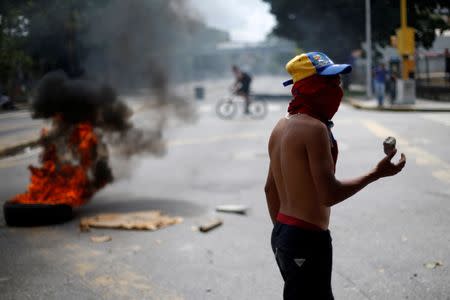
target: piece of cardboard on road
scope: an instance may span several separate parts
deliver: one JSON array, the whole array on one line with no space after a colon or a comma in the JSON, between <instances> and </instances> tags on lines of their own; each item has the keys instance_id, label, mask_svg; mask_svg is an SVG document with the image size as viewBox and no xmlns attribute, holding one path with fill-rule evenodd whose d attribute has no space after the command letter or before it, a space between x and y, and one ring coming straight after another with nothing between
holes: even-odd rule
<instances>
[{"instance_id":1,"label":"piece of cardboard on road","mask_svg":"<svg viewBox=\"0 0 450 300\"><path fill-rule=\"evenodd\" d=\"M85 231L92 227L97 228L111 228L116 229L139 230L147 230L154 231L168 226L177 224L182 222L182 217L172 217L167 215L163 215L160 211L152 210L150 211L145 211L126 213L107 213L96 215L92 217L86 217L81 219L80 224L80 230Z\"/></svg>"}]
</instances>

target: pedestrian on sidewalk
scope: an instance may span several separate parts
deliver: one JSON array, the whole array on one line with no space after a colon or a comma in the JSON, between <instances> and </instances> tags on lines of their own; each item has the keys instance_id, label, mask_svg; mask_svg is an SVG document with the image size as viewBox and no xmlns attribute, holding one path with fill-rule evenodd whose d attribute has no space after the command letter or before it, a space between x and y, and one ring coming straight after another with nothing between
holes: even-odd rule
<instances>
[{"instance_id":1,"label":"pedestrian on sidewalk","mask_svg":"<svg viewBox=\"0 0 450 300\"><path fill-rule=\"evenodd\" d=\"M395 103L396 97L396 84L397 78L396 74L394 70L390 70L387 83L386 86L387 92L389 99L391 105L393 105Z\"/></svg>"},{"instance_id":2,"label":"pedestrian on sidewalk","mask_svg":"<svg viewBox=\"0 0 450 300\"><path fill-rule=\"evenodd\" d=\"M383 106L385 90L386 86L386 80L388 75L384 65L385 64L381 63L375 68L374 75L374 84L375 94L378 102L378 106L381 107Z\"/></svg>"},{"instance_id":3,"label":"pedestrian on sidewalk","mask_svg":"<svg viewBox=\"0 0 450 300\"><path fill-rule=\"evenodd\" d=\"M9 96L6 95L6 93L3 93L3 89L1 83L0 85L0 109L5 110L15 110L16 108L16 107Z\"/></svg>"},{"instance_id":4,"label":"pedestrian on sidewalk","mask_svg":"<svg viewBox=\"0 0 450 300\"><path fill-rule=\"evenodd\" d=\"M343 95L339 74L350 73L351 65L335 64L324 54L319 52L311 52L294 57L285 67L292 77L285 85L293 83L292 94L294 98L289 105L287 115L278 122L273 130L269 140L269 147L270 164L265 189L267 203L271 219L274 224L271 241L273 251L284 282L284 299L334 299L331 286L332 262L332 241L329 229L330 207L345 200L369 184L381 178L397 174L405 165L406 159L403 153L397 165L391 162L397 150L388 154L369 172L359 177L349 180L339 180L335 178L335 169L338 152L338 147L331 130L333 124L331 120L338 109Z\"/></svg>"},{"instance_id":5,"label":"pedestrian on sidewalk","mask_svg":"<svg viewBox=\"0 0 450 300\"><path fill-rule=\"evenodd\" d=\"M448 84L449 82L450 84L450 52L448 48L445 48L444 54L445 64L445 78Z\"/></svg>"}]
</instances>

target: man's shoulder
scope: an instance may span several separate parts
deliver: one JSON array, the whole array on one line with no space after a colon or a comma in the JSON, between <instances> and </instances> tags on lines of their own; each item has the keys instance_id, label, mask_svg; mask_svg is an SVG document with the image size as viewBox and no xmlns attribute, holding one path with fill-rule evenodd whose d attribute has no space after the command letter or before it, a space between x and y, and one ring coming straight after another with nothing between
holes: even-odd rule
<instances>
[{"instance_id":1,"label":"man's shoulder","mask_svg":"<svg viewBox=\"0 0 450 300\"><path fill-rule=\"evenodd\" d=\"M288 125L289 131L293 134L313 134L327 129L326 125L318 119L311 117L307 115L302 115L298 116L292 116Z\"/></svg>"},{"instance_id":2,"label":"man's shoulder","mask_svg":"<svg viewBox=\"0 0 450 300\"><path fill-rule=\"evenodd\" d=\"M286 120L285 129L283 133L283 140L284 144L289 145L296 145L309 143L313 139L317 138L324 134L327 130L327 126L320 121L314 118L307 116L297 116L299 117L294 117L288 120Z\"/></svg>"}]
</instances>

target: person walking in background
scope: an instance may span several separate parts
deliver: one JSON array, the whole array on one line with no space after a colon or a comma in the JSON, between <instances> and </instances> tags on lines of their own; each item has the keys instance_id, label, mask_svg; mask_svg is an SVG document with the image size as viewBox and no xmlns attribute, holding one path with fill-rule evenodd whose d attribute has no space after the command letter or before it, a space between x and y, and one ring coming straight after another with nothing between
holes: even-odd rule
<instances>
[{"instance_id":1,"label":"person walking in background","mask_svg":"<svg viewBox=\"0 0 450 300\"><path fill-rule=\"evenodd\" d=\"M338 153L338 146L331 131L332 124L331 120L339 108L343 94L340 84L340 75L351 72L351 65L335 64L324 54L319 52L310 52L294 57L285 67L292 77L285 85L293 83L292 94L294 98L289 104L287 115L278 121L270 136L268 148L270 161L265 190L269 214L274 225L271 238L271 244L274 255L285 284L283 294L285 300L309 299L320 300L334 300L331 286L332 264L332 241L329 226L331 207L347 199L371 183L381 178L398 174L406 164L406 157L402 154L398 164L390 162L398 150L392 149L372 170L361 176L350 180L339 180L334 176Z\"/></svg>"},{"instance_id":2,"label":"person walking in background","mask_svg":"<svg viewBox=\"0 0 450 300\"><path fill-rule=\"evenodd\" d=\"M384 97L386 85L387 72L383 63L381 63L375 68L374 75L374 87L375 93L379 107L382 107L384 102Z\"/></svg>"}]
</instances>

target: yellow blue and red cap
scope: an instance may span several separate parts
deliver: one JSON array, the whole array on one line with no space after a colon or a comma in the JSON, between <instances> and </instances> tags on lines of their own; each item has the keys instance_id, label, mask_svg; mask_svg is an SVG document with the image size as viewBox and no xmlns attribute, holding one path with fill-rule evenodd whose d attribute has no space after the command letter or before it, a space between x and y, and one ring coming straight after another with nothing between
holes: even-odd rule
<instances>
[{"instance_id":1,"label":"yellow blue and red cap","mask_svg":"<svg viewBox=\"0 0 450 300\"><path fill-rule=\"evenodd\" d=\"M348 64L334 64L332 60L322 52L309 52L298 55L293 58L286 64L286 70L291 76L293 78L282 83L286 86L293 84L300 80L316 74L322 76L328 76L340 74L346 74L351 72L352 66Z\"/></svg>"}]
</instances>

